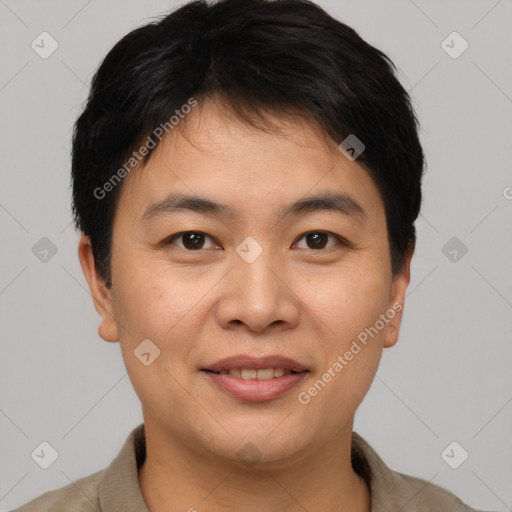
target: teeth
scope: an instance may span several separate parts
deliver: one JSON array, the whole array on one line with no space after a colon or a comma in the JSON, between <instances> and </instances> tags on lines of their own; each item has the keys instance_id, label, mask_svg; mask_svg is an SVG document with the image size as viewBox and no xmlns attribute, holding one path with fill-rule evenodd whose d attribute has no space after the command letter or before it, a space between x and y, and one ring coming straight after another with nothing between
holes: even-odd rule
<instances>
[{"instance_id":1,"label":"teeth","mask_svg":"<svg viewBox=\"0 0 512 512\"><path fill-rule=\"evenodd\" d=\"M239 369L237 368L219 372L221 374L228 374L235 377L240 378L244 380L269 380L273 378L281 377L292 373L290 370L286 370L282 368L278 368L254 369L249 369L245 368Z\"/></svg>"},{"instance_id":2,"label":"teeth","mask_svg":"<svg viewBox=\"0 0 512 512\"><path fill-rule=\"evenodd\" d=\"M281 368L274 368L274 377L280 377L284 375L285 374L285 370Z\"/></svg>"},{"instance_id":3,"label":"teeth","mask_svg":"<svg viewBox=\"0 0 512 512\"><path fill-rule=\"evenodd\" d=\"M266 380L273 379L274 377L274 371L273 367L268 369L261 369L257 370L257 373L256 378L259 380Z\"/></svg>"},{"instance_id":4,"label":"teeth","mask_svg":"<svg viewBox=\"0 0 512 512\"><path fill-rule=\"evenodd\" d=\"M242 369L241 372L241 378L244 380L256 379L258 371L259 370L253 369Z\"/></svg>"}]
</instances>

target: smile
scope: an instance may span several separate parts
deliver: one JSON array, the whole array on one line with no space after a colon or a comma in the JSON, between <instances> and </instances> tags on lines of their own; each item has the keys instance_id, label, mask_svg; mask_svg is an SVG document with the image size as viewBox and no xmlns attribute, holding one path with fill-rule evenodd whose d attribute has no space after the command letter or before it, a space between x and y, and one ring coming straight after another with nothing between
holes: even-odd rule
<instances>
[{"instance_id":1,"label":"smile","mask_svg":"<svg viewBox=\"0 0 512 512\"><path fill-rule=\"evenodd\" d=\"M232 397L245 401L262 401L275 399L283 395L297 385L310 372L307 368L294 360L280 355L257 357L246 355L239 355L220 360L201 369L201 373L218 389Z\"/></svg>"},{"instance_id":2,"label":"smile","mask_svg":"<svg viewBox=\"0 0 512 512\"><path fill-rule=\"evenodd\" d=\"M258 402L275 399L283 395L297 385L309 373L308 371L298 372L291 372L278 377L269 377L262 379L252 377L253 373L250 374L250 378L244 378L242 375L236 376L226 372L218 373L203 370L202 372L216 388L239 400Z\"/></svg>"},{"instance_id":3,"label":"smile","mask_svg":"<svg viewBox=\"0 0 512 512\"><path fill-rule=\"evenodd\" d=\"M267 368L263 369L243 368L234 368L236 369L224 370L217 372L212 372L221 375L229 375L240 378L244 380L268 380L281 377L288 374L296 373L291 370L282 368Z\"/></svg>"}]
</instances>

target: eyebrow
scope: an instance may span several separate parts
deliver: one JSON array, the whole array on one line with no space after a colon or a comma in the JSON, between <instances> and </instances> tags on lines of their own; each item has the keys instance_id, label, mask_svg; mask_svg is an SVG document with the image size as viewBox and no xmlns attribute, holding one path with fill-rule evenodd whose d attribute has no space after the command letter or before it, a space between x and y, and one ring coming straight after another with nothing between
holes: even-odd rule
<instances>
[{"instance_id":1,"label":"eyebrow","mask_svg":"<svg viewBox=\"0 0 512 512\"><path fill-rule=\"evenodd\" d=\"M332 211L342 215L356 218L360 221L366 220L367 215L363 207L354 199L345 193L337 192L326 192L317 195L305 197L287 205L282 206L278 212L279 221L290 216L303 215L317 211ZM140 218L140 222L148 222L159 217L169 215L177 212L190 210L202 214L220 216L228 218L235 218L237 211L228 205L215 202L206 198L185 195L180 193L171 193L164 199L149 206Z\"/></svg>"}]
</instances>

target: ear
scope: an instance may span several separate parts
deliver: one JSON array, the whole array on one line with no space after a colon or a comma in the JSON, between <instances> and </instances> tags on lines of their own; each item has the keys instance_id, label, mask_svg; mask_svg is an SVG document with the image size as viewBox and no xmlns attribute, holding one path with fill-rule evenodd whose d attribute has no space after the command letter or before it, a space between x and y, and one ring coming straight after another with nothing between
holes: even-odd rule
<instances>
[{"instance_id":1,"label":"ear","mask_svg":"<svg viewBox=\"0 0 512 512\"><path fill-rule=\"evenodd\" d=\"M115 342L119 340L119 336L117 324L114 318L112 303L111 291L106 287L105 282L97 270L94 259L91 242L89 237L82 234L78 247L78 256L84 274L89 286L95 309L101 317L101 322L98 331L99 336L106 341Z\"/></svg>"},{"instance_id":2,"label":"ear","mask_svg":"<svg viewBox=\"0 0 512 512\"><path fill-rule=\"evenodd\" d=\"M410 281L410 266L415 247L415 243L410 243L406 252L403 268L398 274L393 277L393 281L390 299L390 309L396 312L395 316L389 320L385 335L384 343L384 347L387 348L394 346L397 342L399 337L399 332L403 314L406 291Z\"/></svg>"}]
</instances>

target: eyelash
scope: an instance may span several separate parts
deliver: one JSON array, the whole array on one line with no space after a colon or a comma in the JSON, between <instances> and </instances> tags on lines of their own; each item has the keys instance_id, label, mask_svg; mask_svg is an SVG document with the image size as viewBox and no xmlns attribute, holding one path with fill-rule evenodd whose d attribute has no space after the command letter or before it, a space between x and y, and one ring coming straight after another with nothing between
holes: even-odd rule
<instances>
[{"instance_id":1,"label":"eyelash","mask_svg":"<svg viewBox=\"0 0 512 512\"><path fill-rule=\"evenodd\" d=\"M305 237L310 234L317 233L325 234L337 240L338 244L344 247L352 247L351 243L343 237L334 233L328 231L318 230L312 230L314 231L309 231L301 235L294 244L301 240ZM163 241L162 245L164 248L172 244L175 240L188 233L194 233L206 236L213 240L215 240L211 236L203 232L194 230L188 230L190 231L185 231L174 234ZM336 248L336 244L334 246L326 248L318 249L305 249L310 251L319 252L326 252ZM182 249L188 252L201 252L202 249L192 250L182 247L177 248Z\"/></svg>"}]
</instances>

